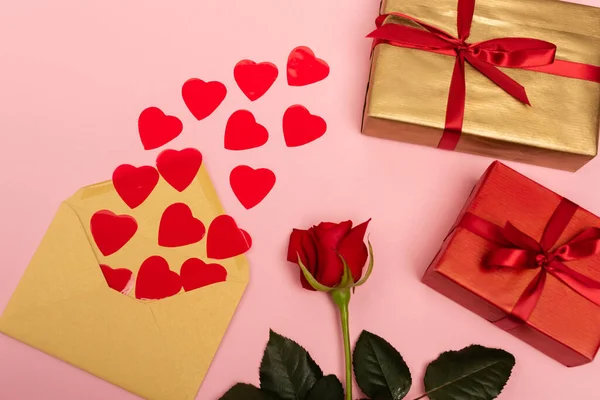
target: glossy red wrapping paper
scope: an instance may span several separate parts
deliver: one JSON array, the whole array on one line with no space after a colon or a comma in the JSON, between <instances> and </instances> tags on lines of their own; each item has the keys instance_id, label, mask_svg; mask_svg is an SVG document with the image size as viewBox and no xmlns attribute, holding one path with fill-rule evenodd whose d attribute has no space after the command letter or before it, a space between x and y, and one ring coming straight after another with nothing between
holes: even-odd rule
<instances>
[{"instance_id":1,"label":"glossy red wrapping paper","mask_svg":"<svg viewBox=\"0 0 600 400\"><path fill-rule=\"evenodd\" d=\"M539 272L533 269L489 268L484 263L491 251L500 248L497 244L462 227L460 222L467 212L502 227L509 222L534 239L540 241L550 218L564 199L560 196L499 162L494 162L478 182L437 255L423 277L423 282L432 288L530 344L547 355L568 366L576 366L591 362L600 346L600 306L589 300L551 274L546 274L546 281L538 301L526 322L521 324L507 323L507 316L511 314L524 292ZM600 218L579 206L556 242L555 249L571 240L583 231L600 226ZM595 254L587 258L564 262L569 268L595 281L600 281L600 255Z\"/></svg>"}]
</instances>

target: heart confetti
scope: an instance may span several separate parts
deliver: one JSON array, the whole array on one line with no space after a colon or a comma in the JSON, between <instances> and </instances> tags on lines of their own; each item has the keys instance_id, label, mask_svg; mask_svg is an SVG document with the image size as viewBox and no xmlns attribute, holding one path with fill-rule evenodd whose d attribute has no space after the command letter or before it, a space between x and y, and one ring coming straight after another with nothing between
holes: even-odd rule
<instances>
[{"instance_id":1,"label":"heart confetti","mask_svg":"<svg viewBox=\"0 0 600 400\"><path fill-rule=\"evenodd\" d=\"M313 51L309 47L301 46L293 49L288 58L287 69L287 81L290 86L304 86L323 80L329 75L330 69L327 63L323 60L316 57Z\"/></svg>"},{"instance_id":2,"label":"heart confetti","mask_svg":"<svg viewBox=\"0 0 600 400\"><path fill-rule=\"evenodd\" d=\"M183 124L177 117L166 115L159 108L151 107L144 110L140 115L138 121L138 125L139 133L144 149L149 150L158 148L169 142L179 136L183 129Z\"/></svg>"},{"instance_id":3,"label":"heart confetti","mask_svg":"<svg viewBox=\"0 0 600 400\"><path fill-rule=\"evenodd\" d=\"M230 184L234 193L242 205L247 209L251 209L260 203L274 187L276 180L276 176L271 170L264 168L256 170L248 166L242 165L234 168L230 174Z\"/></svg>"},{"instance_id":4,"label":"heart confetti","mask_svg":"<svg viewBox=\"0 0 600 400\"><path fill-rule=\"evenodd\" d=\"M158 244L164 247L180 247L199 242L205 236L206 229L202 221L193 217L192 212L188 205L181 203L176 203L169 206L162 215L159 227Z\"/></svg>"},{"instance_id":5,"label":"heart confetti","mask_svg":"<svg viewBox=\"0 0 600 400\"><path fill-rule=\"evenodd\" d=\"M245 150L262 146L268 141L269 134L265 127L257 123L253 114L246 110L238 110L231 115L226 126L224 142L224 147L229 150Z\"/></svg>"},{"instance_id":6,"label":"heart confetti","mask_svg":"<svg viewBox=\"0 0 600 400\"><path fill-rule=\"evenodd\" d=\"M283 117L283 129L285 142L288 147L298 147L309 143L319 138L324 135L327 129L327 125L323 118L313 115L304 107L300 105L293 105L286 110Z\"/></svg>"},{"instance_id":7,"label":"heart confetti","mask_svg":"<svg viewBox=\"0 0 600 400\"><path fill-rule=\"evenodd\" d=\"M133 274L131 270L125 269L114 269L106 265L101 264L100 267L102 272L109 287L123 294L128 295L133 285Z\"/></svg>"},{"instance_id":8,"label":"heart confetti","mask_svg":"<svg viewBox=\"0 0 600 400\"><path fill-rule=\"evenodd\" d=\"M156 169L150 166L135 167L127 163L116 168L112 175L113 186L123 201L132 209L136 208L144 202L155 188L159 179L159 175Z\"/></svg>"},{"instance_id":9,"label":"heart confetti","mask_svg":"<svg viewBox=\"0 0 600 400\"><path fill-rule=\"evenodd\" d=\"M234 68L234 78L241 90L251 101L255 101L264 95L274 83L278 76L278 69L274 64L267 62L256 63L256 62L249 60L243 60L238 62Z\"/></svg>"},{"instance_id":10,"label":"heart confetti","mask_svg":"<svg viewBox=\"0 0 600 400\"><path fill-rule=\"evenodd\" d=\"M183 287L186 292L217 283L226 281L227 275L227 270L219 264L207 264L202 260L195 258L191 258L184 262L181 268L180 274Z\"/></svg>"},{"instance_id":11,"label":"heart confetti","mask_svg":"<svg viewBox=\"0 0 600 400\"><path fill-rule=\"evenodd\" d=\"M248 246L248 248L251 248L252 246L252 239L249 233L246 231L242 229L240 229Z\"/></svg>"},{"instance_id":12,"label":"heart confetti","mask_svg":"<svg viewBox=\"0 0 600 400\"><path fill-rule=\"evenodd\" d=\"M210 224L207 236L207 256L212 259L226 259L240 255L248 251L251 246L248 233L239 229L233 218L227 215L222 215L215 218Z\"/></svg>"},{"instance_id":13,"label":"heart confetti","mask_svg":"<svg viewBox=\"0 0 600 400\"><path fill-rule=\"evenodd\" d=\"M206 82L196 78L192 78L185 82L182 88L182 97L187 107L197 120L203 120L212 114L224 100L227 94L227 90L224 84L218 81Z\"/></svg>"},{"instance_id":14,"label":"heart confetti","mask_svg":"<svg viewBox=\"0 0 600 400\"><path fill-rule=\"evenodd\" d=\"M153 300L157 300L175 295L180 292L182 286L180 276L175 272L170 270L168 262L163 258L159 256L152 256L145 260L139 269L136 282L135 295L136 299Z\"/></svg>"},{"instance_id":15,"label":"heart confetti","mask_svg":"<svg viewBox=\"0 0 600 400\"><path fill-rule=\"evenodd\" d=\"M101 253L105 256L113 254L119 250L135 235L138 226L136 220L132 217L128 215L117 215L108 210L102 210L97 212L91 217L90 226L90 230L96 244Z\"/></svg>"},{"instance_id":16,"label":"heart confetti","mask_svg":"<svg viewBox=\"0 0 600 400\"><path fill-rule=\"evenodd\" d=\"M156 163L158 171L163 178L174 188L181 193L192 183L198 172L202 164L203 158L201 152L193 148L188 148L180 151L172 150L166 150L160 153Z\"/></svg>"}]
</instances>

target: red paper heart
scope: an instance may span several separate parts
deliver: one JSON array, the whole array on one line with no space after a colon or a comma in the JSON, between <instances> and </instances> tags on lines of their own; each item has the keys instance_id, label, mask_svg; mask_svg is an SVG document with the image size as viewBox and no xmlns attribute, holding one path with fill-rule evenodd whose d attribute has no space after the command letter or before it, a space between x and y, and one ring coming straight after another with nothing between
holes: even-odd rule
<instances>
[{"instance_id":1,"label":"red paper heart","mask_svg":"<svg viewBox=\"0 0 600 400\"><path fill-rule=\"evenodd\" d=\"M232 217L226 215L222 215L217 217L212 221L207 234L207 256L212 259L225 259L237 256L246 252L250 249L251 243L246 239L247 233L239 229Z\"/></svg>"},{"instance_id":2,"label":"red paper heart","mask_svg":"<svg viewBox=\"0 0 600 400\"><path fill-rule=\"evenodd\" d=\"M135 219L128 215L117 215L108 210L102 210L97 212L91 217L90 226L91 233L101 253L105 256L113 254L119 250L133 237L137 230L137 223Z\"/></svg>"},{"instance_id":3,"label":"red paper heart","mask_svg":"<svg viewBox=\"0 0 600 400\"><path fill-rule=\"evenodd\" d=\"M300 105L293 105L287 109L283 117L283 129L285 142L288 147L298 147L309 143L319 138L324 135L327 129L327 125L323 118L313 115L304 107Z\"/></svg>"},{"instance_id":4,"label":"red paper heart","mask_svg":"<svg viewBox=\"0 0 600 400\"><path fill-rule=\"evenodd\" d=\"M230 174L230 184L234 193L242 205L247 209L251 209L262 201L274 187L276 180L275 174L270 169L254 169L248 166L242 165L234 168Z\"/></svg>"},{"instance_id":5,"label":"red paper heart","mask_svg":"<svg viewBox=\"0 0 600 400\"><path fill-rule=\"evenodd\" d=\"M289 86L304 86L323 80L329 75L330 69L328 65L324 60L317 58L311 49L305 46L301 46L293 49L288 58L287 69L287 78Z\"/></svg>"},{"instance_id":6,"label":"red paper heart","mask_svg":"<svg viewBox=\"0 0 600 400\"><path fill-rule=\"evenodd\" d=\"M227 94L227 88L219 81L205 82L199 79L193 78L185 82L182 88L182 97L187 107L197 120L203 120L214 112L224 100Z\"/></svg>"},{"instance_id":7,"label":"red paper heart","mask_svg":"<svg viewBox=\"0 0 600 400\"><path fill-rule=\"evenodd\" d=\"M245 150L262 146L268 141L269 134L265 127L257 123L254 116L251 112L244 110L238 110L231 115L226 126L224 142L224 147L229 150Z\"/></svg>"},{"instance_id":8,"label":"red paper heart","mask_svg":"<svg viewBox=\"0 0 600 400\"><path fill-rule=\"evenodd\" d=\"M149 150L158 148L169 142L178 136L183 131L183 124L177 117L166 115L158 108L154 107L150 107L141 112L139 117L138 124L139 133L144 149Z\"/></svg>"},{"instance_id":9,"label":"red paper heart","mask_svg":"<svg viewBox=\"0 0 600 400\"><path fill-rule=\"evenodd\" d=\"M137 168L131 165L125 164L116 168L113 174L112 179L114 187L117 192L122 199L130 208L134 209L143 203L151 193L157 184L159 179L158 173L154 167L148 166L144 166Z\"/></svg>"},{"instance_id":10,"label":"red paper heart","mask_svg":"<svg viewBox=\"0 0 600 400\"><path fill-rule=\"evenodd\" d=\"M206 230L204 225L200 220L193 217L192 212L188 205L181 203L174 203L167 208L162 215L159 227L159 231L158 242L160 246L167 247L179 247L199 242L204 237Z\"/></svg>"},{"instance_id":11,"label":"red paper heart","mask_svg":"<svg viewBox=\"0 0 600 400\"><path fill-rule=\"evenodd\" d=\"M165 259L159 256L152 256L145 260L138 271L135 292L136 299L156 300L172 296L180 292L182 285L180 277L176 272L170 270L168 263Z\"/></svg>"},{"instance_id":12,"label":"red paper heart","mask_svg":"<svg viewBox=\"0 0 600 400\"><path fill-rule=\"evenodd\" d=\"M100 267L107 283L109 287L113 289L126 295L129 294L133 284L133 273L128 269L114 269L106 265L101 264Z\"/></svg>"},{"instance_id":13,"label":"red paper heart","mask_svg":"<svg viewBox=\"0 0 600 400\"><path fill-rule=\"evenodd\" d=\"M183 287L186 292L216 283L226 281L227 273L226 269L222 266L218 264L207 264L202 260L195 258L191 258L183 263L180 273Z\"/></svg>"},{"instance_id":14,"label":"red paper heart","mask_svg":"<svg viewBox=\"0 0 600 400\"><path fill-rule=\"evenodd\" d=\"M251 248L252 246L252 239L249 233L246 231L242 229L240 229L248 245L248 248Z\"/></svg>"},{"instance_id":15,"label":"red paper heart","mask_svg":"<svg viewBox=\"0 0 600 400\"><path fill-rule=\"evenodd\" d=\"M267 62L256 63L250 60L242 60L235 65L234 72L234 77L238 85L242 91L251 101L255 101L264 95L274 83L278 75L278 69L274 64Z\"/></svg>"},{"instance_id":16,"label":"red paper heart","mask_svg":"<svg viewBox=\"0 0 600 400\"><path fill-rule=\"evenodd\" d=\"M166 150L160 153L157 159L157 168L163 178L174 188L181 193L192 183L198 172L202 164L203 158L201 152L193 148L188 148L180 151L172 150Z\"/></svg>"}]
</instances>

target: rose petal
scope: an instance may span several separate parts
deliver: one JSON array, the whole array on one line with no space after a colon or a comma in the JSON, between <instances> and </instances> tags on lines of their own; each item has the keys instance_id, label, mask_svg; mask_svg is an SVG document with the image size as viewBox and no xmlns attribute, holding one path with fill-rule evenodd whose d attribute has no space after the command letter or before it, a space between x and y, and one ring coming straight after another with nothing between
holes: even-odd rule
<instances>
[{"instance_id":1,"label":"rose petal","mask_svg":"<svg viewBox=\"0 0 600 400\"><path fill-rule=\"evenodd\" d=\"M352 228L352 221L345 221L338 224L329 222L321 222L318 226L314 227L314 233L317 240L323 244L332 248L337 248L340 242Z\"/></svg>"},{"instance_id":2,"label":"rose petal","mask_svg":"<svg viewBox=\"0 0 600 400\"><path fill-rule=\"evenodd\" d=\"M364 238L370 219L353 228L341 241L338 250L339 254L343 257L352 273L353 278L355 283L361 278L364 267L368 257L368 250L364 242Z\"/></svg>"},{"instance_id":3,"label":"rose petal","mask_svg":"<svg viewBox=\"0 0 600 400\"><path fill-rule=\"evenodd\" d=\"M296 264L298 264L298 254L302 262L310 273L314 276L316 271L317 263L316 249L314 241L310 232L310 231L294 229L290 237L290 242L288 248L288 253L287 260ZM304 276L301 269L299 268L301 284L306 289L311 290L315 290L308 282Z\"/></svg>"},{"instance_id":4,"label":"rose petal","mask_svg":"<svg viewBox=\"0 0 600 400\"><path fill-rule=\"evenodd\" d=\"M301 246L304 251L303 255L307 258L302 260L305 265L309 270L314 275L318 269L318 261L317 250L314 237L314 231L312 228L307 231L307 233L301 237Z\"/></svg>"},{"instance_id":5,"label":"rose petal","mask_svg":"<svg viewBox=\"0 0 600 400\"><path fill-rule=\"evenodd\" d=\"M341 223L326 222L322 222L317 226L312 228L325 230L334 229L340 226Z\"/></svg>"},{"instance_id":6,"label":"rose petal","mask_svg":"<svg viewBox=\"0 0 600 400\"><path fill-rule=\"evenodd\" d=\"M301 258L304 264L314 278L318 273L317 251L313 236L312 228L306 234L302 236L301 241L302 248L303 254L301 252ZM311 290L315 290L306 279L300 268L301 282L302 286L306 289Z\"/></svg>"},{"instance_id":7,"label":"rose petal","mask_svg":"<svg viewBox=\"0 0 600 400\"><path fill-rule=\"evenodd\" d=\"M291 232L288 248L287 260L290 262L297 263L298 259L298 254L302 250L301 242L303 235L308 231L304 230L293 229L292 234Z\"/></svg>"},{"instance_id":8,"label":"rose petal","mask_svg":"<svg viewBox=\"0 0 600 400\"><path fill-rule=\"evenodd\" d=\"M317 261L318 269L315 277L319 283L330 287L335 286L340 283L343 273L343 265L338 255L338 246L341 240L350 232L352 225L352 221L347 221L337 224L324 222L314 228L314 232L317 251L318 263Z\"/></svg>"}]
</instances>

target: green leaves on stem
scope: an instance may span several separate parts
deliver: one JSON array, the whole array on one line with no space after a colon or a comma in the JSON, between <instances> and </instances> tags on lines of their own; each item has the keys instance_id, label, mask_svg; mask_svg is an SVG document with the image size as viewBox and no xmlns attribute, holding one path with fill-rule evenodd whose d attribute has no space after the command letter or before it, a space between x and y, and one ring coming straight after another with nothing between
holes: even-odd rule
<instances>
[{"instance_id":1,"label":"green leaves on stem","mask_svg":"<svg viewBox=\"0 0 600 400\"><path fill-rule=\"evenodd\" d=\"M475 344L459 351L452 351L443 353L427 367L424 384L426 393L414 400L428 398L432 400L493 400L500 394L510 376L515 360L511 354L499 349L490 349ZM354 370L358 385L368 397L378 400L400 400L405 398L411 386L411 374L401 355L385 339L364 330L357 342L354 353Z\"/></svg>"},{"instance_id":2,"label":"green leaves on stem","mask_svg":"<svg viewBox=\"0 0 600 400\"><path fill-rule=\"evenodd\" d=\"M340 381L335 375L324 376L321 369L304 348L292 340L270 331L270 337L264 352L259 371L260 379L260 388L247 384L238 383L229 390L220 400L344 400L344 390Z\"/></svg>"},{"instance_id":3,"label":"green leaves on stem","mask_svg":"<svg viewBox=\"0 0 600 400\"><path fill-rule=\"evenodd\" d=\"M412 382L410 371L399 352L390 344L382 338L367 331L363 331L358 340L355 347L353 360L354 362L354 371L357 383L363 392L372 399L382 400L401 399L409 392Z\"/></svg>"},{"instance_id":4,"label":"green leaves on stem","mask_svg":"<svg viewBox=\"0 0 600 400\"><path fill-rule=\"evenodd\" d=\"M474 345L459 351L451 351L441 354L438 359L431 363L426 370L425 380L425 389L430 400L488 400L495 399L503 389L511 374L512 369L515 364L515 358L509 353L503 350L486 348L478 345Z\"/></svg>"},{"instance_id":5,"label":"green leaves on stem","mask_svg":"<svg viewBox=\"0 0 600 400\"><path fill-rule=\"evenodd\" d=\"M260 377L261 389L274 394L283 400L290 400L305 399L312 388L323 376L323 372L311 357L306 350L295 342L271 331L270 338L264 353L260 368Z\"/></svg>"},{"instance_id":6,"label":"green leaves on stem","mask_svg":"<svg viewBox=\"0 0 600 400\"><path fill-rule=\"evenodd\" d=\"M268 393L250 384L238 383L231 388L226 394L219 399L222 400L277 400L277 398L272 396Z\"/></svg>"},{"instance_id":7,"label":"green leaves on stem","mask_svg":"<svg viewBox=\"0 0 600 400\"><path fill-rule=\"evenodd\" d=\"M334 287L329 287L322 284L313 276L303 263L298 253L298 264L305 278L312 288L321 292L330 293L340 313L344 347L346 376L346 400L352 400L352 359L349 328L349 304L351 296L351 288L353 292L356 287L363 285L369 278L373 270L374 262L373 249L369 240L368 245L369 265L363 278L356 282L344 258L338 254L343 266L343 273L339 283Z\"/></svg>"},{"instance_id":8,"label":"green leaves on stem","mask_svg":"<svg viewBox=\"0 0 600 400\"><path fill-rule=\"evenodd\" d=\"M232 387L220 400L344 400L344 390L340 381L335 375L324 376L320 368L305 349L293 341L271 331L260 368L260 388L247 384L239 383ZM510 377L515 361L512 355L502 350L473 345L459 351L451 351L443 353L427 367L424 384L426 393L415 399L446 400L493 400L499 395ZM400 353L389 343L382 338L364 330L356 343L354 351L354 371L358 385L369 398L376 400L400 400L405 398L410 388L412 381L410 372Z\"/></svg>"},{"instance_id":9,"label":"green leaves on stem","mask_svg":"<svg viewBox=\"0 0 600 400\"><path fill-rule=\"evenodd\" d=\"M340 381L335 375L328 375L319 380L313 387L310 391L308 395L307 400L340 400L344 398L344 390Z\"/></svg>"},{"instance_id":10,"label":"green leaves on stem","mask_svg":"<svg viewBox=\"0 0 600 400\"><path fill-rule=\"evenodd\" d=\"M260 381L260 388L249 384L238 383L229 390L220 400L344 400L344 391L341 383L335 375L323 376L323 372L305 349L292 340L270 331L270 337L264 352L259 371Z\"/></svg>"}]
</instances>

